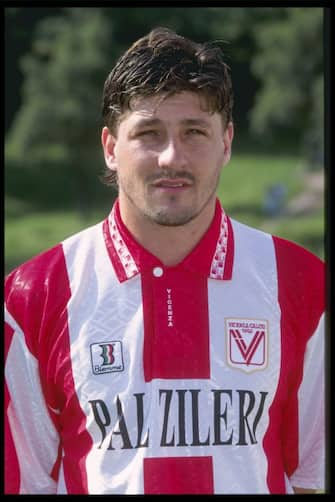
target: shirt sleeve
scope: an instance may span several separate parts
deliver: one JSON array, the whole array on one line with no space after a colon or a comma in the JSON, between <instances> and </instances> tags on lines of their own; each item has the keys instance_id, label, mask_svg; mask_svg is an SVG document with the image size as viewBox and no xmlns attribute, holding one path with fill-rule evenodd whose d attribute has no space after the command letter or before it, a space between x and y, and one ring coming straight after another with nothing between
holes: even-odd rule
<instances>
[{"instance_id":1,"label":"shirt sleeve","mask_svg":"<svg viewBox=\"0 0 335 502\"><path fill-rule=\"evenodd\" d=\"M306 347L303 369L303 378L298 393L298 413L299 435L298 454L299 452L299 463L297 468L290 477L290 482L292 486L304 488L319 489L325 489L325 370L325 316L323 314L317 327L313 335L309 340Z\"/></svg>"},{"instance_id":2,"label":"shirt sleeve","mask_svg":"<svg viewBox=\"0 0 335 502\"><path fill-rule=\"evenodd\" d=\"M281 438L284 464L289 486L310 489L325 489L325 455L324 451L325 439L325 378L326 374L325 357L325 271L324 262L307 250L296 244L275 236L274 240L277 257L279 292L279 298L282 309L282 330L286 348L282 364L287 366L287 397L282 412Z\"/></svg>"},{"instance_id":3,"label":"shirt sleeve","mask_svg":"<svg viewBox=\"0 0 335 502\"><path fill-rule=\"evenodd\" d=\"M52 420L43 394L37 360L28 348L24 333L9 313L5 309L5 344L6 350L5 373L5 467L5 493L10 494L51 494L56 493L56 481L53 476L53 471L58 458L59 444L58 432Z\"/></svg>"},{"instance_id":4,"label":"shirt sleeve","mask_svg":"<svg viewBox=\"0 0 335 502\"><path fill-rule=\"evenodd\" d=\"M68 297L61 294L63 290L67 290L61 246L56 246L43 254L23 264L8 275L5 281L5 307L4 312L5 328L4 332L5 342L5 396L6 400L5 415L5 492L13 494L56 494L61 455L60 426L60 405L55 393L53 382L56 372L56 367L51 354L56 342L54 334L56 325L65 306ZM57 302L54 298L60 298L62 303Z\"/></svg>"}]
</instances>

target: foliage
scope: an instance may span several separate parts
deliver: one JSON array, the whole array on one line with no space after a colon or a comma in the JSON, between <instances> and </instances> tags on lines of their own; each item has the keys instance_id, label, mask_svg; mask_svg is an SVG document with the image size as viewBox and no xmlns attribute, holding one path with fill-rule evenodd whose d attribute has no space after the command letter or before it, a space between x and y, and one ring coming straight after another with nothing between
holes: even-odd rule
<instances>
[{"instance_id":1,"label":"foliage","mask_svg":"<svg viewBox=\"0 0 335 502\"><path fill-rule=\"evenodd\" d=\"M101 43L101 33L104 27L103 19L96 10L91 16L86 9L73 9L67 17L44 18L38 26L31 51L24 57L22 65L26 78L23 90L23 105L14 128L17 144L20 148L18 156L24 151L32 149L38 157L39 148L43 150L43 144L47 145L46 138L59 148L59 157L63 149L65 157L78 134L78 123L85 127L97 127L97 115L92 113L92 102L95 98L96 77L101 66L102 57L98 50Z\"/></svg>"},{"instance_id":2,"label":"foliage","mask_svg":"<svg viewBox=\"0 0 335 502\"><path fill-rule=\"evenodd\" d=\"M259 90L256 96L255 105L251 111L251 129L263 137L269 130L273 133L278 130L278 125L283 134L286 130L290 134L294 133L298 141L302 141L302 145L311 162L322 161L323 148L323 10L319 8L291 8L286 10L285 18L273 18L262 24L254 24L254 38L258 49L252 62L252 68L261 83ZM318 160L315 155L319 156Z\"/></svg>"},{"instance_id":3,"label":"foliage","mask_svg":"<svg viewBox=\"0 0 335 502\"><path fill-rule=\"evenodd\" d=\"M271 137L278 138L283 148L284 133L296 143L295 151L303 138L306 153L316 152L320 158L323 139L322 8L247 7L114 7L59 8L38 20L32 39L32 45L22 60L23 81L22 102L6 139L6 188L11 196L35 203L36 207L69 206L72 200L85 216L99 199L99 186L104 199L103 188L98 180L104 164L100 144L100 106L103 82L119 54L135 40L157 25L164 25L200 42L215 39L226 40L227 63L231 66L236 99L234 114L238 139L244 133L258 133L262 141L261 148L268 144ZM17 11L30 9L10 9L11 19L17 15ZM245 131L248 124L245 118L250 110L250 131Z\"/></svg>"},{"instance_id":4,"label":"foliage","mask_svg":"<svg viewBox=\"0 0 335 502\"><path fill-rule=\"evenodd\" d=\"M78 194L79 202L84 211L88 201L88 195L92 178L92 166L102 164L101 160L99 131L100 127L100 96L96 93L105 75L105 58L108 31L106 21L99 9L73 9L65 9L62 17L45 18L38 24L31 52L24 57L22 64L26 77L23 90L23 104L12 128L6 147L7 160L27 167L53 165L65 166L76 178L79 187Z\"/></svg>"}]
</instances>

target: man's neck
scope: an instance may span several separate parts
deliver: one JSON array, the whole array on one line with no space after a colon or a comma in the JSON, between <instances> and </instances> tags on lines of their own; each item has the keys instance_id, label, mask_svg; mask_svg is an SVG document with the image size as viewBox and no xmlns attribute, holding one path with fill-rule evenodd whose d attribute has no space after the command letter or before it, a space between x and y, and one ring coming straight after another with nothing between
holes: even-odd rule
<instances>
[{"instance_id":1,"label":"man's neck","mask_svg":"<svg viewBox=\"0 0 335 502\"><path fill-rule=\"evenodd\" d=\"M178 226L164 226L151 221L141 215L129 211L120 204L120 212L122 221L138 243L155 256L166 266L174 266L181 262L196 246L208 229L213 219L215 211L215 202L211 201L201 213L187 224Z\"/></svg>"}]
</instances>

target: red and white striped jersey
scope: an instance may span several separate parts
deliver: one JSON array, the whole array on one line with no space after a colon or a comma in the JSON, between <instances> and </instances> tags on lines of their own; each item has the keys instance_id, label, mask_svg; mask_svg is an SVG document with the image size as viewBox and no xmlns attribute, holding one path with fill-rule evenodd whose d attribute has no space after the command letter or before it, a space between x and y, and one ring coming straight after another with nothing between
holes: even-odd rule
<instances>
[{"instance_id":1,"label":"red and white striped jersey","mask_svg":"<svg viewBox=\"0 0 335 502\"><path fill-rule=\"evenodd\" d=\"M230 220L217 200L215 215L211 226L193 251L177 266L167 267L136 242L122 223L117 202L106 220L73 236L15 269L7 276L5 293L6 345L6 493L39 494L292 494L292 486L323 488L324 474L323 444L324 440L324 270L322 261L298 245Z\"/></svg>"}]
</instances>

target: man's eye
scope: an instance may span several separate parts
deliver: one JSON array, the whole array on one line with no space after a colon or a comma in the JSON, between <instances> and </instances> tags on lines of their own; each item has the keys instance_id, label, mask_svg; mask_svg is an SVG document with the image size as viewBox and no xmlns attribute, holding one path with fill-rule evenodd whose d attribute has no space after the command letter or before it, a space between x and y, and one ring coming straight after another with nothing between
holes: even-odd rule
<instances>
[{"instance_id":1,"label":"man's eye","mask_svg":"<svg viewBox=\"0 0 335 502\"><path fill-rule=\"evenodd\" d=\"M193 128L188 130L187 129L187 134L192 135L206 135L205 131L204 131L200 129Z\"/></svg>"},{"instance_id":2,"label":"man's eye","mask_svg":"<svg viewBox=\"0 0 335 502\"><path fill-rule=\"evenodd\" d=\"M154 136L159 136L159 131L155 130L143 130L138 133L138 136L151 136L156 137Z\"/></svg>"}]
</instances>

